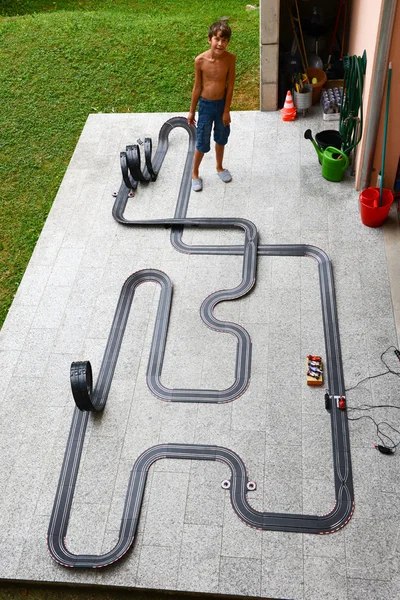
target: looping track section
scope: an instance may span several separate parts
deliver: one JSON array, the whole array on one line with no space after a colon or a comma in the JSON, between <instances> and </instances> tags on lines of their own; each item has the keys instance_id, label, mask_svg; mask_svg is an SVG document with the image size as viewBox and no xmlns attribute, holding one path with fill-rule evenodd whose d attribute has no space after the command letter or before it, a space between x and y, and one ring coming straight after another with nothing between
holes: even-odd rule
<instances>
[{"instance_id":1,"label":"looping track section","mask_svg":"<svg viewBox=\"0 0 400 600\"><path fill-rule=\"evenodd\" d=\"M166 458L223 462L229 468L231 475L229 490L233 509L243 522L256 529L321 534L333 533L343 527L350 519L354 510L354 499L347 414L333 403L330 411L335 491L335 506L327 515L312 515L266 512L254 510L247 500L249 479L244 462L233 450L214 445L166 444L150 447L137 459L132 469L127 489L118 542L113 549L102 555L73 554L66 548L65 541L86 430L91 411L101 411L106 403L132 302L137 286L145 282L157 282L161 290L147 370L147 384L153 394L166 402L221 403L233 401L244 393L250 383L251 367L251 341L248 332L239 325L218 320L213 312L217 303L242 297L250 291L256 280L257 256L306 256L317 260L325 342L328 389L331 399L345 395L333 276L331 263L324 250L304 244L280 245L258 245L256 225L246 219L224 218L186 218L191 188L191 168L195 145L195 131L184 118L176 117L167 121L161 128L156 152L152 158L151 140L145 139L145 168L141 170L139 149L129 145L120 157L122 180L112 211L115 220L125 227L171 227L171 243L179 252L209 255L243 255L241 283L235 288L214 292L201 305L201 316L207 327L235 336L237 343L234 384L226 390L183 389L168 389L160 381L171 305L172 283L166 274L156 269L147 269L131 274L121 291L99 373L93 390L91 366L88 361L71 363L71 387L76 406L74 412L48 531L48 546L51 556L62 566L88 568L104 567L119 560L134 543L149 468L156 461ZM177 126L188 131L188 149L174 216L170 218L132 221L124 217L129 194L141 182L155 181L167 152L169 134ZM183 227L226 228L240 228L244 234L243 245L189 245L182 241Z\"/></svg>"}]
</instances>

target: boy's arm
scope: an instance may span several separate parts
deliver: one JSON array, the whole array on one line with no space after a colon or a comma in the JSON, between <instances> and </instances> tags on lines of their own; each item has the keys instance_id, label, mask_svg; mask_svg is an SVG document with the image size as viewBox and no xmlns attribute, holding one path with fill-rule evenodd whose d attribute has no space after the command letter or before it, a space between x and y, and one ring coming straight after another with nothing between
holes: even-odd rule
<instances>
[{"instance_id":1,"label":"boy's arm","mask_svg":"<svg viewBox=\"0 0 400 600\"><path fill-rule=\"evenodd\" d=\"M200 58L196 57L194 64L195 74L195 80L193 88L190 108L187 120L189 125L196 125L195 114L197 103L201 93L202 87L202 80L201 65Z\"/></svg>"},{"instance_id":2,"label":"boy's arm","mask_svg":"<svg viewBox=\"0 0 400 600\"><path fill-rule=\"evenodd\" d=\"M235 80L235 71L236 57L232 54L231 63L228 70L227 83L227 88L225 102L224 112L222 117L223 123L226 127L231 121L230 114L230 108L232 100Z\"/></svg>"}]
</instances>

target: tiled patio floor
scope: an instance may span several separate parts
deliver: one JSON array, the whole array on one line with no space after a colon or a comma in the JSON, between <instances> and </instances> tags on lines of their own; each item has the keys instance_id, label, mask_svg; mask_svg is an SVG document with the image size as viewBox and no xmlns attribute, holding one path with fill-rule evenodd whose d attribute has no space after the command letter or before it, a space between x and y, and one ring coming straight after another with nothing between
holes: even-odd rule
<instances>
[{"instance_id":1,"label":"tiled patio floor","mask_svg":"<svg viewBox=\"0 0 400 600\"><path fill-rule=\"evenodd\" d=\"M384 600L400 598L399 547L400 453L389 457L379 454L372 445L377 441L373 423L366 419L350 423L356 510L348 526L329 536L259 531L246 527L236 516L220 483L228 474L224 464L170 460L160 461L150 470L138 533L133 549L116 565L98 570L77 570L60 567L48 556L46 534L74 405L69 382L70 362L90 359L96 379L121 286L130 273L150 267L165 271L173 281L174 295L161 381L169 387L227 388L233 381L236 338L207 329L198 316L202 300L215 290L234 287L241 279L242 257L182 255L171 246L168 229L124 229L112 219L111 210L121 179L119 152L149 134L155 147L160 126L174 114L90 114L1 334L0 513L0 575L1 579L75 583L306 600ZM258 489L248 497L257 510L326 514L334 503L330 421L324 406L324 389L306 386L305 358L308 353L325 355L317 266L310 258L258 257L257 285L247 297L217 306L216 317L239 323L249 331L253 346L252 379L246 394L231 403L219 405L169 404L154 397L146 387L145 375L159 293L157 285L148 283L138 288L105 413L91 417L67 538L70 551L99 553L110 549L116 541L129 472L137 456L148 447L163 442L214 444L229 447L242 457ZM213 154L205 157L202 172L204 191L191 195L188 217L246 217L257 225L261 243L309 243L326 250L333 263L346 388L384 369L379 356L389 345L398 346L396 323L400 308L394 259L400 232L394 207L386 227L372 230L361 223L354 181L348 174L340 184L323 180L313 146L303 138L304 129L328 129L316 107L307 118L283 124L278 113L234 112L232 130L225 160L234 180L226 185L216 177ZM126 211L129 219L173 217L187 146L187 132L175 129L170 136L170 148L156 182L138 188ZM399 379L391 375L367 381L346 395L349 406L392 404L400 407ZM240 233L197 229L184 233L187 243L241 243ZM371 416L398 426L400 417L394 409L375 409ZM399 364L392 350L386 355L393 369Z\"/></svg>"}]
</instances>

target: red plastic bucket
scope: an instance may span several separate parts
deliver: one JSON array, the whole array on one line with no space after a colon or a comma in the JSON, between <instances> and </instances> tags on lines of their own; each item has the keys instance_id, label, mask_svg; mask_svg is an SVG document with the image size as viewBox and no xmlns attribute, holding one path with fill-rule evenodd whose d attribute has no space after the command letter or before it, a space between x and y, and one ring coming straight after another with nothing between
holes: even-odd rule
<instances>
[{"instance_id":1,"label":"red plastic bucket","mask_svg":"<svg viewBox=\"0 0 400 600\"><path fill-rule=\"evenodd\" d=\"M383 189L382 194L382 206L379 205L380 188L375 188L371 187L362 191L359 197L360 201L360 210L362 223L367 226L372 227L379 227L385 222L389 214L390 208L394 198L390 189Z\"/></svg>"}]
</instances>

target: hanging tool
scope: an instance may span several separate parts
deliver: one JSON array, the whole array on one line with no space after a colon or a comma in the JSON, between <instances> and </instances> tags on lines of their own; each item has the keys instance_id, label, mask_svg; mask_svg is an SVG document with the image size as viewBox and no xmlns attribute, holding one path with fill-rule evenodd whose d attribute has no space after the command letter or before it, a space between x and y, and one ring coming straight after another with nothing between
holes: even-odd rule
<instances>
[{"instance_id":1,"label":"hanging tool","mask_svg":"<svg viewBox=\"0 0 400 600\"><path fill-rule=\"evenodd\" d=\"M294 37L299 53L303 71L306 72L307 67L306 66L307 62L307 58L303 56L303 52L299 42L298 36L297 32L296 27L290 6L289 5L288 0L286 0L286 4L289 14L292 28ZM308 80L307 78L307 82L308 84Z\"/></svg>"},{"instance_id":2,"label":"hanging tool","mask_svg":"<svg viewBox=\"0 0 400 600\"><path fill-rule=\"evenodd\" d=\"M295 0L295 4L297 13L297 18L299 29L302 45L303 52L304 56L306 69L308 68L308 64L307 55L305 47L302 29L301 22L298 5L297 0Z\"/></svg>"},{"instance_id":3,"label":"hanging tool","mask_svg":"<svg viewBox=\"0 0 400 600\"><path fill-rule=\"evenodd\" d=\"M328 60L327 65L327 68L330 64L332 56L334 44L336 37L339 23L343 4L343 0L340 0L336 21L332 37L331 47L330 45ZM344 31L343 33L343 39L344 37Z\"/></svg>"},{"instance_id":4,"label":"hanging tool","mask_svg":"<svg viewBox=\"0 0 400 600\"><path fill-rule=\"evenodd\" d=\"M344 5L344 13L343 30L341 47L341 51L340 60L343 60L344 50L344 43L346 31L347 15L347 2L345 2Z\"/></svg>"}]
</instances>

